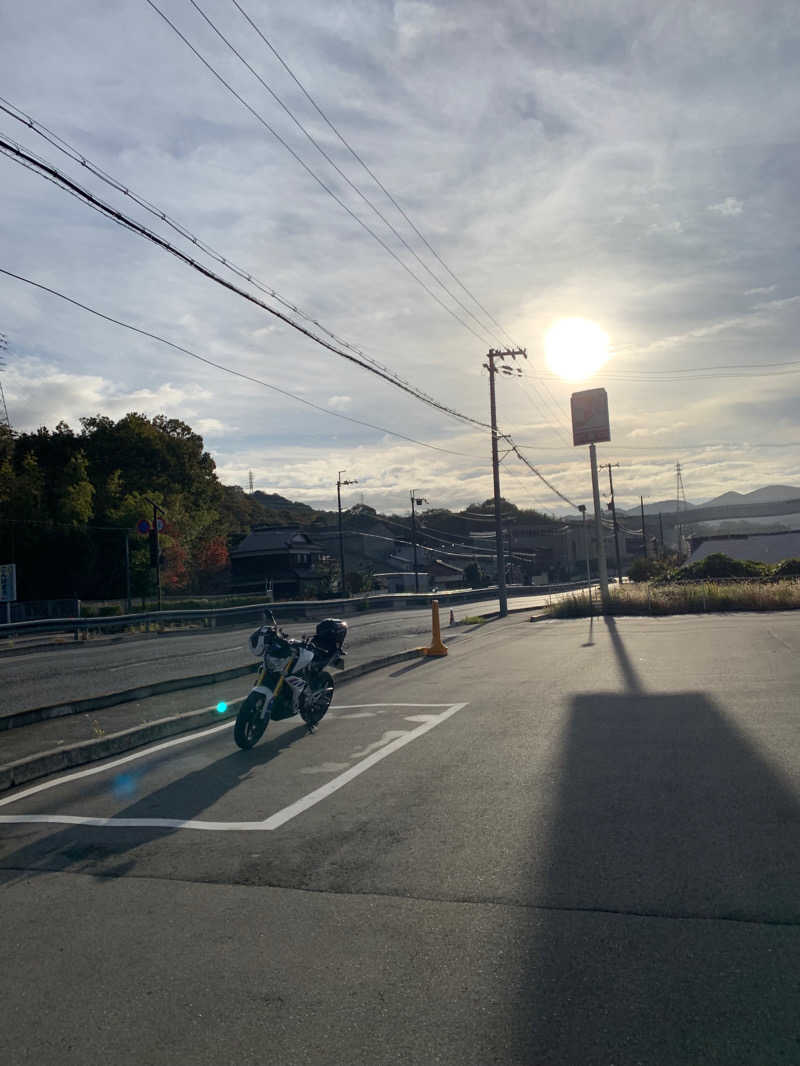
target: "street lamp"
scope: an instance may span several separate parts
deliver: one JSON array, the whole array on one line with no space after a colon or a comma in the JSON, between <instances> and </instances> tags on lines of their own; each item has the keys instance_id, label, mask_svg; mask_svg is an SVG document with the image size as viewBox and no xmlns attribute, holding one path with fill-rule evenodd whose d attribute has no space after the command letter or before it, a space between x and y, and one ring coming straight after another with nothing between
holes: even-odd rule
<instances>
[{"instance_id":1,"label":"street lamp","mask_svg":"<svg viewBox=\"0 0 800 1066\"><path fill-rule=\"evenodd\" d=\"M589 556L589 547L586 523L586 505L580 504L578 508L582 515L582 522L584 546L587 577L587 591L589 598L590 606L592 602L592 591Z\"/></svg>"},{"instance_id":2,"label":"street lamp","mask_svg":"<svg viewBox=\"0 0 800 1066\"><path fill-rule=\"evenodd\" d=\"M415 490L411 490L410 494L411 508L411 530L413 554L413 564L415 580L415 592L419 593L419 586L417 556L416 529L415 510L415 503L417 507L429 502L425 497L417 497Z\"/></svg>"},{"instance_id":3,"label":"street lamp","mask_svg":"<svg viewBox=\"0 0 800 1066\"><path fill-rule=\"evenodd\" d=\"M342 474L347 471L342 470L338 472L337 483L338 525L340 557L340 565L341 577L340 581L342 597L346 598L348 594L345 575L345 564L341 501L341 486L346 485L357 484L358 480L342 480Z\"/></svg>"}]
</instances>

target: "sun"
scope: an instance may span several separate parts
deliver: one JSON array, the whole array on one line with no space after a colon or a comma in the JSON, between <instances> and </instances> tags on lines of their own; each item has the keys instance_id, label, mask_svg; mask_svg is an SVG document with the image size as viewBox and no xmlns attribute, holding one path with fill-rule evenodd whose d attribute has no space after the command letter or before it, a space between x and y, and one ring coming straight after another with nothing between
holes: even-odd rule
<instances>
[{"instance_id":1,"label":"sun","mask_svg":"<svg viewBox=\"0 0 800 1066\"><path fill-rule=\"evenodd\" d=\"M547 364L552 371L566 381L574 383L580 382L590 377L607 362L609 355L609 339L606 333L594 322L578 317L558 320L548 331L544 340Z\"/></svg>"}]
</instances>

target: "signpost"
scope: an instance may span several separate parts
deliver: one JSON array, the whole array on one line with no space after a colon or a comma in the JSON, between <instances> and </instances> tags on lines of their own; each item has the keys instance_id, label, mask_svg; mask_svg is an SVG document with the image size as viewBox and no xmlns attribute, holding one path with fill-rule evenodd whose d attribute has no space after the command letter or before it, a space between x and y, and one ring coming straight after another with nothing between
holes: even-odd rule
<instances>
[{"instance_id":1,"label":"signpost","mask_svg":"<svg viewBox=\"0 0 800 1066\"><path fill-rule=\"evenodd\" d=\"M571 397L571 408L574 446L611 441L610 432L607 394L605 388L597 388L574 393Z\"/></svg>"},{"instance_id":2,"label":"signpost","mask_svg":"<svg viewBox=\"0 0 800 1066\"><path fill-rule=\"evenodd\" d=\"M0 602L4 604L4 622L8 625L11 621L10 604L17 600L16 577L16 564L11 563L9 564L0 564Z\"/></svg>"},{"instance_id":3,"label":"signpost","mask_svg":"<svg viewBox=\"0 0 800 1066\"><path fill-rule=\"evenodd\" d=\"M608 606L608 580L602 527L596 451L595 443L610 441L610 432L607 395L604 388L596 388L575 393L571 397L571 409L574 447L589 444L595 523L598 551L598 569L602 604L604 609Z\"/></svg>"}]
</instances>

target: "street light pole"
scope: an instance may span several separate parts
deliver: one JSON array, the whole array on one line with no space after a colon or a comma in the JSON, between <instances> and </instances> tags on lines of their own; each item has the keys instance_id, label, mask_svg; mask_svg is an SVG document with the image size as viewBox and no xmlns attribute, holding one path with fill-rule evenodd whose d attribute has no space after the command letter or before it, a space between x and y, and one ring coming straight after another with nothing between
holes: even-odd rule
<instances>
[{"instance_id":1,"label":"street light pole","mask_svg":"<svg viewBox=\"0 0 800 1066\"><path fill-rule=\"evenodd\" d=\"M415 515L415 505L420 506L424 503L429 503L427 499L421 497L417 497L415 490L411 490L410 494L411 508L411 529L413 556L413 563L415 582L415 592L419 593L419 581L417 555L416 524Z\"/></svg>"},{"instance_id":2,"label":"street light pole","mask_svg":"<svg viewBox=\"0 0 800 1066\"><path fill-rule=\"evenodd\" d=\"M152 500L145 496L144 499L153 507L153 519L152 528L150 533L151 541L151 563L155 565L158 602L158 611L162 610L161 560L159 538L159 512L164 516L166 513L163 508Z\"/></svg>"},{"instance_id":3,"label":"street light pole","mask_svg":"<svg viewBox=\"0 0 800 1066\"><path fill-rule=\"evenodd\" d=\"M590 570L588 537L586 523L586 505L581 504L578 508L582 515L582 523L584 546L586 567L587 579L587 590L590 606L592 602L592 591Z\"/></svg>"},{"instance_id":4,"label":"street light pole","mask_svg":"<svg viewBox=\"0 0 800 1066\"><path fill-rule=\"evenodd\" d=\"M339 539L340 567L340 584L342 597L346 598L348 594L345 575L345 561L341 502L341 486L346 485L357 484L358 480L342 480L341 475L347 471L342 470L338 472L337 481L338 530Z\"/></svg>"}]
</instances>

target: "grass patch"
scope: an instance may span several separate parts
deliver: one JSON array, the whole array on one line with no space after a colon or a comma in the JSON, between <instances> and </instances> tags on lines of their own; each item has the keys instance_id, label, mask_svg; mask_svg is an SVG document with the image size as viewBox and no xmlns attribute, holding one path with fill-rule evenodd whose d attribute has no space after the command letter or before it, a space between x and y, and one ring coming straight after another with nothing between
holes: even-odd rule
<instances>
[{"instance_id":1,"label":"grass patch","mask_svg":"<svg viewBox=\"0 0 800 1066\"><path fill-rule=\"evenodd\" d=\"M482 616L468 616L461 620L461 624L468 625L481 625L486 623L487 619Z\"/></svg>"},{"instance_id":2,"label":"grass patch","mask_svg":"<svg viewBox=\"0 0 800 1066\"><path fill-rule=\"evenodd\" d=\"M710 581L688 584L642 583L609 587L609 615L662 615L738 611L772 611L800 609L800 581L781 581L766 583L759 581L742 581L730 584ZM588 616L593 611L599 614L600 608L596 601L592 607L586 592L567 594L550 608L551 617L567 618Z\"/></svg>"}]
</instances>

